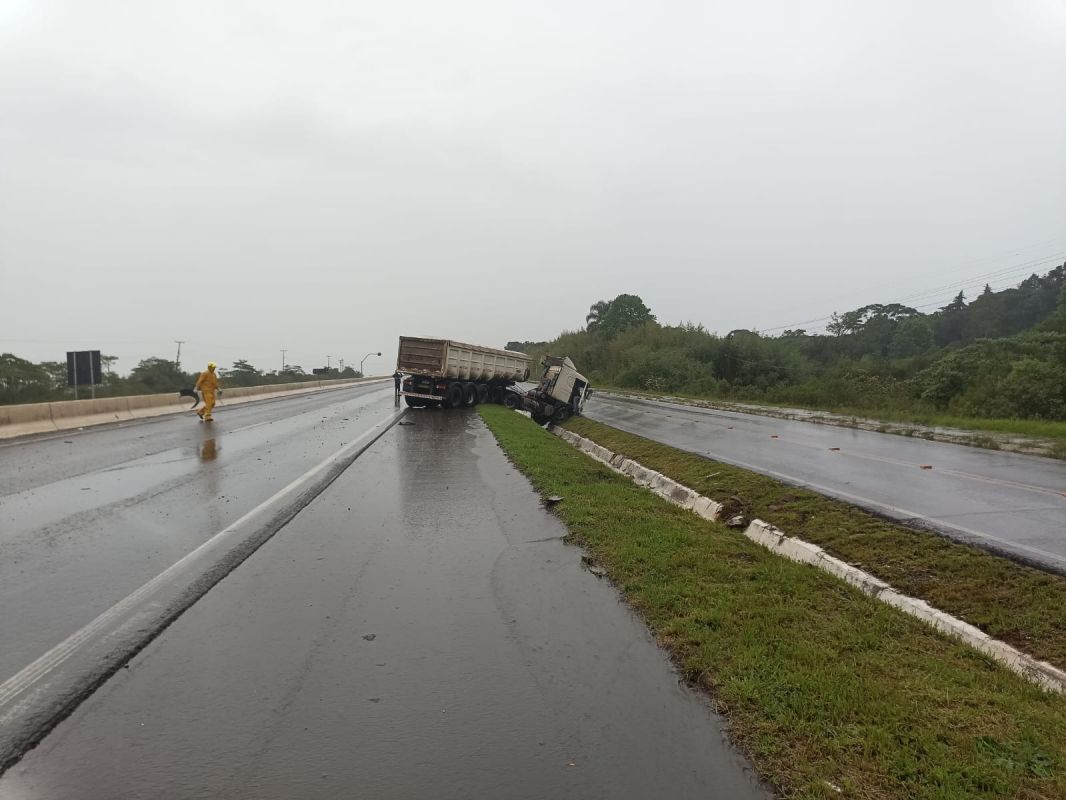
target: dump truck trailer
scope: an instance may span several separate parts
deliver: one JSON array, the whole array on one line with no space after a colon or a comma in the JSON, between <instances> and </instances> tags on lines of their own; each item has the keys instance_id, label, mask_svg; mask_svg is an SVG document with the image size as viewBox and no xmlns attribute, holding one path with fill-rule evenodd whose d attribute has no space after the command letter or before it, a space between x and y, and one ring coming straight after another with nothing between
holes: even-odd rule
<instances>
[{"instance_id":1,"label":"dump truck trailer","mask_svg":"<svg viewBox=\"0 0 1066 800\"><path fill-rule=\"evenodd\" d=\"M526 354L441 339L400 336L396 370L404 375L401 392L408 406L415 407L435 406L453 408L487 402L503 402L506 391L517 382L528 380L530 357Z\"/></svg>"}]
</instances>

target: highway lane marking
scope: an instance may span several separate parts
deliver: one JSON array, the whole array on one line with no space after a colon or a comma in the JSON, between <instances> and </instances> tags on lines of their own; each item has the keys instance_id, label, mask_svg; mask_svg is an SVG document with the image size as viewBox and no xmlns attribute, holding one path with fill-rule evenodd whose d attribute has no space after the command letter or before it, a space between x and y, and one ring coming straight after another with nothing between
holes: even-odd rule
<instances>
[{"instance_id":1,"label":"highway lane marking","mask_svg":"<svg viewBox=\"0 0 1066 800\"><path fill-rule=\"evenodd\" d=\"M1066 557L1040 548L1001 538L997 536L960 525L944 521L937 517L930 517L914 511L859 495L828 487L784 473L768 469L717 454L710 450L698 452L711 458L762 474L777 478L787 483L803 488L810 488L824 495L853 501L857 505L877 508L902 521L913 520L927 523L935 529L947 528L965 536L996 543L1006 550L1016 552L1020 550L1031 554L1041 561L1057 564L1060 570L1066 570ZM628 430L636 435L643 435L638 431Z\"/></svg>"},{"instance_id":2,"label":"highway lane marking","mask_svg":"<svg viewBox=\"0 0 1066 800\"><path fill-rule=\"evenodd\" d=\"M107 476L133 469L154 469L173 464L187 463L191 458L186 454L164 460L159 458L167 453L180 453L190 446L186 444L182 446L159 451L125 461L110 467L99 469L93 469L26 489L0 494L0 508L40 492L70 482L90 482L101 476ZM235 434L259 427L290 421L306 414L317 413L316 409L279 420L267 420L236 428L218 429L218 436ZM384 399L378 400L368 400L377 392L366 392L346 400L329 404L336 406L368 399L365 405L359 405L353 410L353 414L372 409L375 403L382 403ZM349 423L358 426L359 422L364 421L361 416L353 416ZM229 469L236 468L242 461L230 462ZM155 493L146 495L146 499L156 496Z\"/></svg>"},{"instance_id":3,"label":"highway lane marking","mask_svg":"<svg viewBox=\"0 0 1066 800\"><path fill-rule=\"evenodd\" d=\"M239 526L283 497L306 484L320 471L338 459L351 446L345 446L322 461L276 492L222 530L218 532L152 579L104 612L91 622L59 644L11 678L0 685L0 706L25 685L25 676L36 674L35 665L57 664L69 656L73 646L104 625L117 615L119 609L124 609L134 605L161 583L167 580L202 551L210 547L214 541L232 529Z\"/></svg>"},{"instance_id":4,"label":"highway lane marking","mask_svg":"<svg viewBox=\"0 0 1066 800\"><path fill-rule=\"evenodd\" d=\"M902 520L916 520L925 522L935 527L947 527L966 535L995 542L1010 550L1021 549L1066 568L1066 557L1035 547L1027 545L945 521L940 517L930 517L908 509L806 481L784 473L759 468L743 462L728 460L728 462L737 466L774 477L804 488L811 488L825 495L840 497L855 501L859 505L868 505L876 507Z\"/></svg>"},{"instance_id":5,"label":"highway lane marking","mask_svg":"<svg viewBox=\"0 0 1066 800\"><path fill-rule=\"evenodd\" d=\"M0 441L0 449L51 441L92 433L131 428L141 424L167 421L185 414L189 409L159 415L87 426L80 428L73 428L53 433L31 434L7 440ZM388 386L383 380L348 386L333 387L312 391L297 392L287 396L257 398L229 407L237 411L278 401L308 398L341 392L353 388L366 388L375 387L373 391L384 391ZM225 407L219 403L218 407ZM377 386L378 382L384 385Z\"/></svg>"},{"instance_id":6,"label":"highway lane marking","mask_svg":"<svg viewBox=\"0 0 1066 800\"><path fill-rule=\"evenodd\" d=\"M351 443L338 450L235 521L5 681L0 688L0 773L19 758L26 748L41 739L85 697L153 639L159 632L255 551L333 482L355 459L402 418L405 409L392 414ZM83 692L73 700L53 692L45 679L92 641L110 641L106 653L89 668L66 680ZM180 586L183 571L212 550L226 547L229 539L237 539L198 574L189 575L180 597L189 601L175 610L164 601L166 590ZM286 514L274 528L272 518L266 526L241 534L240 526L278 504ZM300 490L308 487L316 493L296 508L282 505L281 500L301 500ZM205 583L202 578L221 564L228 568L212 582ZM240 550L263 530L267 535L244 553ZM128 637L123 650L123 634Z\"/></svg>"},{"instance_id":7,"label":"highway lane marking","mask_svg":"<svg viewBox=\"0 0 1066 800\"><path fill-rule=\"evenodd\" d=\"M935 519L939 520L963 517L974 517L1035 512L1063 512L1065 509L1061 506L1034 506L1030 507L1014 508L1009 509L962 512L948 514L938 515ZM1066 528L1066 519L1064 519L1064 528Z\"/></svg>"},{"instance_id":8,"label":"highway lane marking","mask_svg":"<svg viewBox=\"0 0 1066 800\"><path fill-rule=\"evenodd\" d=\"M1064 496L1061 490L958 470L950 469L936 469L937 474L1012 488L1039 494L1063 498ZM844 456L889 464L909 468L927 468L926 465L883 456L877 456L848 449L830 448L832 450L838 450ZM820 451L824 450L824 443L815 444L796 438L785 437L785 441L798 446ZM637 409L636 413L660 417L650 410ZM719 425L719 423L707 422L703 424ZM772 434L770 438L780 438ZM693 420L695 424L700 420Z\"/></svg>"}]
</instances>

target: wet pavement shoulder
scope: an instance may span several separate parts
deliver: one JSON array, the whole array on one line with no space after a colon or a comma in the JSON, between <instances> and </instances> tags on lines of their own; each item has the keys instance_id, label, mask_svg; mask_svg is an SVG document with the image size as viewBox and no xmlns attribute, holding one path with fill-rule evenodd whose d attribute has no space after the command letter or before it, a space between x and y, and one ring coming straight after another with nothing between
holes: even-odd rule
<instances>
[{"instance_id":1,"label":"wet pavement shoulder","mask_svg":"<svg viewBox=\"0 0 1066 800\"><path fill-rule=\"evenodd\" d=\"M702 696L685 688L650 634L609 585L581 569L580 550L562 542L565 530L506 459L475 414L428 412L409 414L293 521L178 620L0 780L0 798L224 796L238 798L397 797L768 798L725 735L723 724Z\"/></svg>"}]
</instances>

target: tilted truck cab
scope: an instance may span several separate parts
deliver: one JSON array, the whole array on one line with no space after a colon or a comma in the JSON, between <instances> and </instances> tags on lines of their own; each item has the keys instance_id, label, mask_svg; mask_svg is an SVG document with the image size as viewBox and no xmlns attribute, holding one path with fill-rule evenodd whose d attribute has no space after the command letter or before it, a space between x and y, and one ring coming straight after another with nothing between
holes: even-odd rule
<instances>
[{"instance_id":1,"label":"tilted truck cab","mask_svg":"<svg viewBox=\"0 0 1066 800\"><path fill-rule=\"evenodd\" d=\"M585 401L591 392L587 378L577 371L575 366L569 357L545 356L541 363L544 368L540 381L536 387L519 396L523 408L529 411L534 421L543 424L549 421L560 422L582 412Z\"/></svg>"}]
</instances>

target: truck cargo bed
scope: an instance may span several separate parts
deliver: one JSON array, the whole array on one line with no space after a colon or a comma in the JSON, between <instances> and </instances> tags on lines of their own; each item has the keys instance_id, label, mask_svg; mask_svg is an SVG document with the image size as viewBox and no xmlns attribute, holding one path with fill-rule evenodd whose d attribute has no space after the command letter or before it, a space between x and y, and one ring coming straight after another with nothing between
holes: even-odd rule
<instances>
[{"instance_id":1,"label":"truck cargo bed","mask_svg":"<svg viewBox=\"0 0 1066 800\"><path fill-rule=\"evenodd\" d=\"M400 337L397 365L399 373L477 382L525 380L528 376L530 358L527 354L441 339L414 337Z\"/></svg>"}]
</instances>

